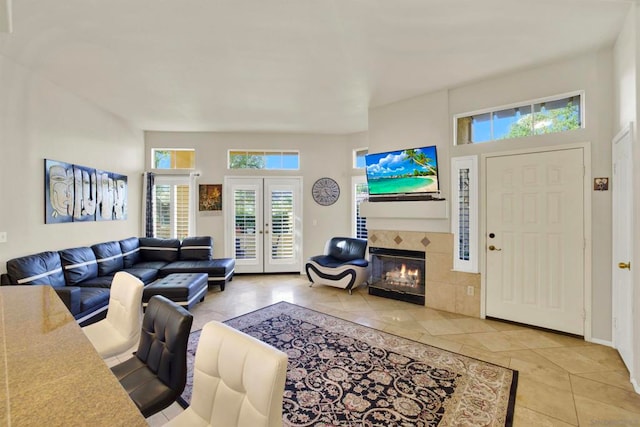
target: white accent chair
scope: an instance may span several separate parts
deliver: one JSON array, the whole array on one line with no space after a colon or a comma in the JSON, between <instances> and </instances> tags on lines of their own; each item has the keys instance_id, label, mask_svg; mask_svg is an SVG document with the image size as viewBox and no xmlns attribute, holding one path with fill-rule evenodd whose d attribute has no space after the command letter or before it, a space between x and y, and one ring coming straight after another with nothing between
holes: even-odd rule
<instances>
[{"instance_id":1,"label":"white accent chair","mask_svg":"<svg viewBox=\"0 0 640 427\"><path fill-rule=\"evenodd\" d=\"M105 319L81 328L103 359L118 355L130 349L135 349L140 338L142 318L142 308L143 282L127 272L120 271L115 274L111 285L108 309Z\"/></svg>"},{"instance_id":2,"label":"white accent chair","mask_svg":"<svg viewBox=\"0 0 640 427\"><path fill-rule=\"evenodd\" d=\"M287 354L255 338L219 322L211 321L205 325L202 331L195 356L193 390L190 405L186 410L165 424L172 427L183 426L268 427L282 426L282 409L287 367Z\"/></svg>"}]
</instances>

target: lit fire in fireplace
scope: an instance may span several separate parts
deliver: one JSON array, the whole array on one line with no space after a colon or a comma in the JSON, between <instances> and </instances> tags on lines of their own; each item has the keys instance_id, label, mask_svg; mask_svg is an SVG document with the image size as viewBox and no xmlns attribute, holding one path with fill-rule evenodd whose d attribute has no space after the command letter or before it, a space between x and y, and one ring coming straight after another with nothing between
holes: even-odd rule
<instances>
[{"instance_id":1,"label":"lit fire in fireplace","mask_svg":"<svg viewBox=\"0 0 640 427\"><path fill-rule=\"evenodd\" d=\"M420 275L419 269L407 269L405 264L402 264L401 268L396 268L392 270L385 273L385 280L386 284L390 285L410 287L415 288L419 287L420 283Z\"/></svg>"}]
</instances>

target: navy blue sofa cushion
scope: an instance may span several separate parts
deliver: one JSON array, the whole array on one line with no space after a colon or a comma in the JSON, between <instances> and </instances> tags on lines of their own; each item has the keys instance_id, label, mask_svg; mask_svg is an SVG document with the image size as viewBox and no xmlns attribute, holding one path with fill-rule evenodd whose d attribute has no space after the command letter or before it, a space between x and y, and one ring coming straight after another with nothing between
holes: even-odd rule
<instances>
[{"instance_id":1,"label":"navy blue sofa cushion","mask_svg":"<svg viewBox=\"0 0 640 427\"><path fill-rule=\"evenodd\" d=\"M179 256L180 242L178 239L170 239L148 238L139 238L140 256L140 262L157 261L168 263L178 260Z\"/></svg>"},{"instance_id":2,"label":"navy blue sofa cushion","mask_svg":"<svg viewBox=\"0 0 640 427\"><path fill-rule=\"evenodd\" d=\"M104 288L110 289L113 279L115 272L114 274L103 276L92 277L82 281L75 284L75 286L83 287L83 288L87 287L91 287Z\"/></svg>"},{"instance_id":3,"label":"navy blue sofa cushion","mask_svg":"<svg viewBox=\"0 0 640 427\"><path fill-rule=\"evenodd\" d=\"M66 284L59 253L50 251L40 253L17 258L7 261L7 273L10 278L9 282L20 285L30 284L37 285L49 285L55 288L64 287Z\"/></svg>"},{"instance_id":4,"label":"navy blue sofa cushion","mask_svg":"<svg viewBox=\"0 0 640 427\"><path fill-rule=\"evenodd\" d=\"M183 239L180 249L179 257L181 261L200 260L211 260L213 256L213 239L209 236L203 236L201 237L188 237Z\"/></svg>"},{"instance_id":5,"label":"navy blue sofa cushion","mask_svg":"<svg viewBox=\"0 0 640 427\"><path fill-rule=\"evenodd\" d=\"M135 237L131 237L119 241L120 246L123 257L123 263L125 269L130 268L134 265L140 262L139 245L139 238Z\"/></svg>"},{"instance_id":6,"label":"navy blue sofa cushion","mask_svg":"<svg viewBox=\"0 0 640 427\"><path fill-rule=\"evenodd\" d=\"M78 247L59 251L67 286L73 286L86 280L98 277L98 267L95 255L91 248L87 247Z\"/></svg>"},{"instance_id":7,"label":"navy blue sofa cushion","mask_svg":"<svg viewBox=\"0 0 640 427\"><path fill-rule=\"evenodd\" d=\"M235 264L235 260L230 258L224 258L226 259L205 260L177 261L169 264L161 268L159 272L160 277L164 277L170 274L179 273L207 273L211 277L225 277L230 272L234 270Z\"/></svg>"},{"instance_id":8,"label":"navy blue sofa cushion","mask_svg":"<svg viewBox=\"0 0 640 427\"><path fill-rule=\"evenodd\" d=\"M158 275L158 268L143 268L138 265L131 268L126 268L122 270L132 275L142 281L145 285L150 283L157 279Z\"/></svg>"},{"instance_id":9,"label":"navy blue sofa cushion","mask_svg":"<svg viewBox=\"0 0 640 427\"><path fill-rule=\"evenodd\" d=\"M121 248L119 242L111 241L112 242L107 242L96 244L91 247L96 257L98 269L98 276L103 276L112 275L124 268L124 263Z\"/></svg>"},{"instance_id":10,"label":"navy blue sofa cushion","mask_svg":"<svg viewBox=\"0 0 640 427\"><path fill-rule=\"evenodd\" d=\"M79 287L81 295L80 302L81 300L81 306L80 308L81 312L88 312L98 307L103 307L109 304L110 293L108 289L97 287Z\"/></svg>"}]
</instances>

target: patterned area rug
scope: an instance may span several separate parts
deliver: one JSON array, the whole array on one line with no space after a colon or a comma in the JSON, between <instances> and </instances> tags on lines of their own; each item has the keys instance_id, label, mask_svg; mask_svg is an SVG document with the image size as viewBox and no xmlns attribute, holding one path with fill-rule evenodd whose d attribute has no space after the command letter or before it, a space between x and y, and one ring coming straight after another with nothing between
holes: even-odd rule
<instances>
[{"instance_id":1,"label":"patterned area rug","mask_svg":"<svg viewBox=\"0 0 640 427\"><path fill-rule=\"evenodd\" d=\"M225 323L286 352L289 358L283 406L283 422L286 426L512 426L517 376L516 371L413 341L285 302L281 302L230 320ZM189 403L191 397L193 360L200 332L191 333L189 345L189 376L183 399Z\"/></svg>"}]
</instances>

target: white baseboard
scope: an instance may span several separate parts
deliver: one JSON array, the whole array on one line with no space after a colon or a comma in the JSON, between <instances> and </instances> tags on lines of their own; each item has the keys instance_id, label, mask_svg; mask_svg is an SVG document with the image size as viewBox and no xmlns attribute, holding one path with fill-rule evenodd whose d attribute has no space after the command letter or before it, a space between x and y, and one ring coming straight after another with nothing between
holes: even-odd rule
<instances>
[{"instance_id":1,"label":"white baseboard","mask_svg":"<svg viewBox=\"0 0 640 427\"><path fill-rule=\"evenodd\" d=\"M613 344L612 341L600 340L602 339L594 338L593 337L589 340L588 341L593 343L602 345L607 346L613 348Z\"/></svg>"}]
</instances>

